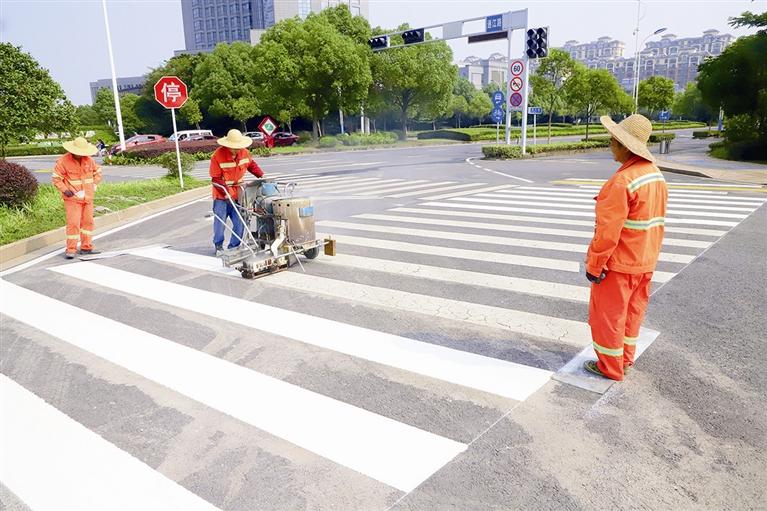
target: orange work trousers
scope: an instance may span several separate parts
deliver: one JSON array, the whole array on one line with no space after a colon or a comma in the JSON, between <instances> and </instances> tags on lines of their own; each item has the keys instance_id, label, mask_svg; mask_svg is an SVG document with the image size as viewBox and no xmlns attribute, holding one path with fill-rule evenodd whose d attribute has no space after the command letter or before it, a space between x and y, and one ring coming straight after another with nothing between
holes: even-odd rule
<instances>
[{"instance_id":1,"label":"orange work trousers","mask_svg":"<svg viewBox=\"0 0 767 511\"><path fill-rule=\"evenodd\" d=\"M591 328L593 344L598 359L597 364L600 371L611 379L621 381L624 377L624 368L633 365L639 331L648 305L652 272L637 274L625 274L609 270L605 279L598 284L592 284L591 289L589 311L589 324Z\"/></svg>"},{"instance_id":2,"label":"orange work trousers","mask_svg":"<svg viewBox=\"0 0 767 511\"><path fill-rule=\"evenodd\" d=\"M78 240L80 240L80 250L90 250L93 248L92 243L92 237L94 226L94 203L80 200L64 200L66 215L66 252L71 254L77 251Z\"/></svg>"}]
</instances>

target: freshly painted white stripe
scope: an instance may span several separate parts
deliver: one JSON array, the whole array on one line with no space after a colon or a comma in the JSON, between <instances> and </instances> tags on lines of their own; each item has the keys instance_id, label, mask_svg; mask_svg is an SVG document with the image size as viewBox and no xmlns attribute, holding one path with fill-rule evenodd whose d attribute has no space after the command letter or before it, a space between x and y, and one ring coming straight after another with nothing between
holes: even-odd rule
<instances>
[{"instance_id":1,"label":"freshly painted white stripe","mask_svg":"<svg viewBox=\"0 0 767 511\"><path fill-rule=\"evenodd\" d=\"M300 179L301 183L309 184L333 182L340 181L349 180L350 176L329 175L331 176L319 176L306 179ZM350 179L354 179L353 175Z\"/></svg>"},{"instance_id":2,"label":"freshly painted white stripe","mask_svg":"<svg viewBox=\"0 0 767 511\"><path fill-rule=\"evenodd\" d=\"M333 234L333 238L340 244L364 247L380 250L391 250L416 255L428 255L439 257L518 266L525 266L572 272L580 272L579 263L552 259L512 255L505 253L492 252L440 247L413 243L401 242L356 236ZM652 281L657 282L667 282L677 273L658 271L654 271Z\"/></svg>"},{"instance_id":3,"label":"freshly painted white stripe","mask_svg":"<svg viewBox=\"0 0 767 511\"><path fill-rule=\"evenodd\" d=\"M547 297L589 303L589 288L585 286L580 286L544 281L520 278L433 266L414 264L396 261L343 254L338 254L334 257L322 258L315 261L311 264L328 265L387 273L480 287Z\"/></svg>"},{"instance_id":4,"label":"freshly painted white stripe","mask_svg":"<svg viewBox=\"0 0 767 511\"><path fill-rule=\"evenodd\" d=\"M674 193L687 195L690 194L702 194L722 196L729 196L727 191L720 191L691 189L675 188L669 188L670 193L672 190ZM599 190L602 188L599 186L582 185L578 187L587 190ZM739 185L728 185L732 187L736 187ZM702 186L708 186L706 185L699 185Z\"/></svg>"},{"instance_id":5,"label":"freshly painted white stripe","mask_svg":"<svg viewBox=\"0 0 767 511\"><path fill-rule=\"evenodd\" d=\"M543 198L547 198L553 200L568 202L587 202L593 204L594 200L592 194L558 193L554 194L542 192L518 191L516 189L493 192L492 196L500 197L518 198L532 200L539 200ZM719 200L691 199L684 195L680 196L669 193L669 203L674 205L687 204L702 204L716 206L760 206L763 202L739 202L724 200Z\"/></svg>"},{"instance_id":6,"label":"freshly painted white stripe","mask_svg":"<svg viewBox=\"0 0 767 511\"><path fill-rule=\"evenodd\" d=\"M352 217L361 219L420 224L468 228L474 230L493 230L507 232L517 232L557 236L582 238L590 240L593 238L593 231L555 229L536 226L523 226L515 224L499 224L487 222L479 223L475 221L471 222L394 215L374 214L360 214ZM663 244L670 246L679 246L704 249L710 246L710 242L672 238L664 237Z\"/></svg>"},{"instance_id":7,"label":"freshly painted white stripe","mask_svg":"<svg viewBox=\"0 0 767 511\"><path fill-rule=\"evenodd\" d=\"M594 205L577 205L565 204L554 202L540 202L534 201L530 202L515 200L491 199L468 197L455 197L447 200L455 201L472 202L494 204L510 204L524 206L540 206L566 208L584 210L594 209ZM681 216L694 217L731 218L740 219L745 219L748 215L725 213L714 213L703 211L680 211L668 209L667 216L677 215Z\"/></svg>"},{"instance_id":8,"label":"freshly painted white stripe","mask_svg":"<svg viewBox=\"0 0 767 511\"><path fill-rule=\"evenodd\" d=\"M588 235L593 236L594 222L561 218L537 217L488 213L484 212L480 215L474 212L457 211L453 209L436 209L398 207L387 210L393 212L415 213L419 215L430 215L459 217L477 219L488 219L520 222L580 226L589 228ZM725 235L727 231L703 229L671 227L666 226L665 233L674 233L717 237ZM452 207L455 205L446 203L445 207Z\"/></svg>"},{"instance_id":9,"label":"freshly painted white stripe","mask_svg":"<svg viewBox=\"0 0 767 511\"><path fill-rule=\"evenodd\" d=\"M217 508L78 423L4 375L0 375L0 480L28 506L33 509L120 510L152 509L213 510Z\"/></svg>"},{"instance_id":10,"label":"freshly painted white stripe","mask_svg":"<svg viewBox=\"0 0 767 511\"><path fill-rule=\"evenodd\" d=\"M402 491L410 491L465 449L465 445L304 389L168 340L19 287L0 281L5 299L1 309L6 314L142 376L301 447ZM179 303L194 301L205 312L215 309L227 311L226 322L254 311L231 307L225 296L207 293L201 302L193 289L90 263L78 263L51 269L60 273L102 285L111 283L115 289L127 287L140 296L149 296ZM85 336L74 325L88 325L89 335ZM108 464L98 468L109 473ZM262 314L253 318L276 317ZM169 360L173 370L168 370Z\"/></svg>"},{"instance_id":11,"label":"freshly painted white stripe","mask_svg":"<svg viewBox=\"0 0 767 511\"><path fill-rule=\"evenodd\" d=\"M362 195L383 195L391 198L393 192L404 190L418 190L416 193L426 194L424 193L432 193L435 185L443 185L453 183L453 181L434 182L426 181L421 184L398 186L387 189L383 189L365 194L359 194ZM417 181L413 181L412 183L417 183Z\"/></svg>"},{"instance_id":12,"label":"freshly painted white stripe","mask_svg":"<svg viewBox=\"0 0 767 511\"><path fill-rule=\"evenodd\" d=\"M426 180L412 180L395 185L389 185L370 188L363 192L357 194L362 196L386 194L391 191L395 191L406 190L420 187L427 186L431 186L433 183Z\"/></svg>"},{"instance_id":13,"label":"freshly painted white stripe","mask_svg":"<svg viewBox=\"0 0 767 511\"><path fill-rule=\"evenodd\" d=\"M423 200L440 200L479 193L498 190L512 188L517 185L501 185L499 186L495 186L487 187L471 190L451 193L428 197L424 197Z\"/></svg>"},{"instance_id":14,"label":"freshly painted white stripe","mask_svg":"<svg viewBox=\"0 0 767 511\"><path fill-rule=\"evenodd\" d=\"M763 204L767 199L727 195L726 192L705 192L699 195L685 191L669 190L669 197L677 198L686 202L696 202L731 205L737 205L743 203ZM519 187L509 191L512 193L539 196L547 196L554 197L563 196L585 198L593 198L596 194L591 190L585 190L578 188L539 188L533 189L526 187Z\"/></svg>"},{"instance_id":15,"label":"freshly painted white stripe","mask_svg":"<svg viewBox=\"0 0 767 511\"><path fill-rule=\"evenodd\" d=\"M387 225L369 224L360 224L347 222L329 221L320 221L316 225L341 229L393 234L416 237L432 238L442 240L455 240L476 243L529 248L585 254L588 248L588 244L578 244L517 238L480 235L457 232L404 228ZM662 252L659 255L659 261L688 264L694 260L695 256Z\"/></svg>"},{"instance_id":16,"label":"freshly painted white stripe","mask_svg":"<svg viewBox=\"0 0 767 511\"><path fill-rule=\"evenodd\" d=\"M468 157L465 161L469 164L488 172L494 173L506 177L520 181L528 183L533 183L534 181L527 179L515 176L484 167L474 163L473 161L477 157Z\"/></svg>"},{"instance_id":17,"label":"freshly painted white stripe","mask_svg":"<svg viewBox=\"0 0 767 511\"><path fill-rule=\"evenodd\" d=\"M389 195L389 197L398 198L410 197L411 196L420 195L424 193L440 192L444 191L461 189L468 188L485 185L487 183L472 183L468 184L465 184L450 186L441 187L430 190L424 190L393 195Z\"/></svg>"},{"instance_id":18,"label":"freshly painted white stripe","mask_svg":"<svg viewBox=\"0 0 767 511\"><path fill-rule=\"evenodd\" d=\"M150 289L164 292L157 301L315 346L463 386L517 400L524 400L548 380L548 371L381 332L209 292L132 274L118 270L99 273L107 277L104 286L144 297L139 286L125 284L125 278L135 278ZM187 265L193 263L196 268L215 267L217 263L211 256L197 256L197 260L177 259L178 251L158 249L144 256L159 260ZM232 308L210 309L211 299ZM273 317L274 321L264 322L263 317ZM58 271L66 273L65 267ZM114 271L119 272L115 278Z\"/></svg>"},{"instance_id":19,"label":"freshly painted white stripe","mask_svg":"<svg viewBox=\"0 0 767 511\"><path fill-rule=\"evenodd\" d=\"M421 206L430 206L447 207L486 211L502 211L532 213L542 215L550 214L555 215L594 218L594 212L546 209L488 205L455 203L433 202L420 203ZM666 224L706 225L731 227L736 226L738 222L711 220L683 219L666 217Z\"/></svg>"},{"instance_id":20,"label":"freshly painted white stripe","mask_svg":"<svg viewBox=\"0 0 767 511\"><path fill-rule=\"evenodd\" d=\"M365 162L361 163L347 163L334 165L316 166L304 168L296 169L292 169L294 172L309 171L328 170L326 169L343 168L354 167L367 166L378 165L386 162Z\"/></svg>"},{"instance_id":21,"label":"freshly painted white stripe","mask_svg":"<svg viewBox=\"0 0 767 511\"><path fill-rule=\"evenodd\" d=\"M687 186L700 186L723 187L730 187L735 186L747 188L762 188L762 185L734 184L708 183L709 182L689 182L669 181L668 185ZM574 181L602 183L606 182L606 179L584 178L566 178L567 181Z\"/></svg>"}]
</instances>

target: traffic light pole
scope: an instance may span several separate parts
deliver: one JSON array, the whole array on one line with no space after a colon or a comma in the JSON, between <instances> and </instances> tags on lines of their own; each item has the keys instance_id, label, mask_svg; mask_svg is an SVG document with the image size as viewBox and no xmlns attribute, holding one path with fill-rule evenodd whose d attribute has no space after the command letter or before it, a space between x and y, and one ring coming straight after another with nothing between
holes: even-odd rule
<instances>
[{"instance_id":1,"label":"traffic light pole","mask_svg":"<svg viewBox=\"0 0 767 511\"><path fill-rule=\"evenodd\" d=\"M527 139L527 134L528 102L530 86L529 81L529 75L530 59L522 59L525 63L524 78L525 88L525 92L523 96L523 104L521 126L521 151L522 155L526 155Z\"/></svg>"},{"instance_id":2,"label":"traffic light pole","mask_svg":"<svg viewBox=\"0 0 767 511\"><path fill-rule=\"evenodd\" d=\"M512 60L512 29L509 29L507 33L508 48L507 53L507 61L506 86L506 120L505 141L506 145L511 145L511 111L509 102L511 97L512 92L510 87L511 73L508 68L511 64Z\"/></svg>"}]
</instances>

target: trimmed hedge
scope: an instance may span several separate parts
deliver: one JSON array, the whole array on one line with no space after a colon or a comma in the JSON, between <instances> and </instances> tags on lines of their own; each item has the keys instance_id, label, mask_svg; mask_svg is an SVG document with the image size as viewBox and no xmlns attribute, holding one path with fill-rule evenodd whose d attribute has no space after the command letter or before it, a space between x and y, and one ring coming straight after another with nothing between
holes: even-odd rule
<instances>
[{"instance_id":1,"label":"trimmed hedge","mask_svg":"<svg viewBox=\"0 0 767 511\"><path fill-rule=\"evenodd\" d=\"M676 135L673 133L652 133L649 138L649 143L658 143L663 140L667 140L669 141L675 139Z\"/></svg>"},{"instance_id":2,"label":"trimmed hedge","mask_svg":"<svg viewBox=\"0 0 767 511\"><path fill-rule=\"evenodd\" d=\"M456 129L447 129L421 132L417 136L418 140L437 139L443 139L461 141L465 142L487 140L494 140L496 136L496 132L495 128L491 129L487 128L460 128Z\"/></svg>"},{"instance_id":3,"label":"trimmed hedge","mask_svg":"<svg viewBox=\"0 0 767 511\"><path fill-rule=\"evenodd\" d=\"M712 131L704 130L699 131L693 131L692 134L693 139L703 139L711 137L719 137L721 133L717 130L710 130Z\"/></svg>"},{"instance_id":4,"label":"trimmed hedge","mask_svg":"<svg viewBox=\"0 0 767 511\"><path fill-rule=\"evenodd\" d=\"M63 154L67 151L61 146L37 146L32 145L28 146L6 147L4 157L25 156L50 155Z\"/></svg>"},{"instance_id":5,"label":"trimmed hedge","mask_svg":"<svg viewBox=\"0 0 767 511\"><path fill-rule=\"evenodd\" d=\"M485 158L510 159L517 159L522 158L521 147L516 145L486 145L481 148Z\"/></svg>"},{"instance_id":6,"label":"trimmed hedge","mask_svg":"<svg viewBox=\"0 0 767 511\"><path fill-rule=\"evenodd\" d=\"M531 155L563 151L576 151L608 147L609 145L609 139L595 140L592 139L587 142L571 142L547 144L531 145L527 145L527 152ZM518 159L523 157L521 153L521 147L516 145L487 145L482 148L485 158L512 159Z\"/></svg>"},{"instance_id":7,"label":"trimmed hedge","mask_svg":"<svg viewBox=\"0 0 767 511\"><path fill-rule=\"evenodd\" d=\"M321 137L318 144L320 148L332 148L337 146L338 144L338 139L334 137L328 136L324 136L326 137Z\"/></svg>"}]
</instances>

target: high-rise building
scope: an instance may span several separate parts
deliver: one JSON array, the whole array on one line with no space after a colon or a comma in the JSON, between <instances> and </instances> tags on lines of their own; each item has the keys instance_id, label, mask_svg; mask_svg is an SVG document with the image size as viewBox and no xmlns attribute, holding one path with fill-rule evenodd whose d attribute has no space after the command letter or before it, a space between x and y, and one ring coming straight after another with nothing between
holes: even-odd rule
<instances>
[{"instance_id":1,"label":"high-rise building","mask_svg":"<svg viewBox=\"0 0 767 511\"><path fill-rule=\"evenodd\" d=\"M118 93L120 96L130 93L140 95L142 92L146 80L146 76L138 76L134 77L120 77L116 78ZM112 81L110 77L105 79L101 79L90 83L92 103L94 103L99 90L105 88L111 91L112 87Z\"/></svg>"},{"instance_id":2,"label":"high-rise building","mask_svg":"<svg viewBox=\"0 0 767 511\"><path fill-rule=\"evenodd\" d=\"M186 49L176 53L192 53L212 50L218 43L242 41L257 43L262 32L281 20L297 16L304 18L311 12L318 12L324 8L344 4L348 5L352 15L361 15L367 18L369 13L368 0L182 0L182 14Z\"/></svg>"},{"instance_id":3,"label":"high-rise building","mask_svg":"<svg viewBox=\"0 0 767 511\"><path fill-rule=\"evenodd\" d=\"M475 56L471 56L467 57L458 63L459 75L470 81L475 88L480 89L490 83L495 83L501 85L505 84L506 78L507 57L499 53L493 53L486 60Z\"/></svg>"}]
</instances>

